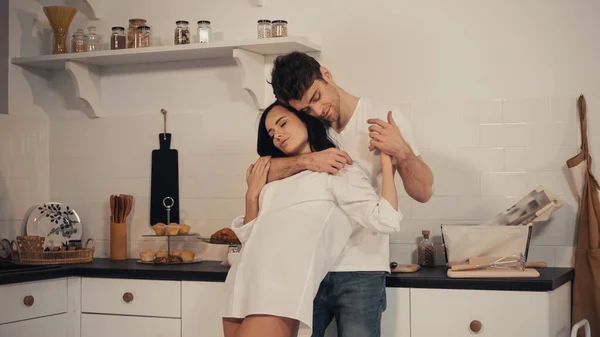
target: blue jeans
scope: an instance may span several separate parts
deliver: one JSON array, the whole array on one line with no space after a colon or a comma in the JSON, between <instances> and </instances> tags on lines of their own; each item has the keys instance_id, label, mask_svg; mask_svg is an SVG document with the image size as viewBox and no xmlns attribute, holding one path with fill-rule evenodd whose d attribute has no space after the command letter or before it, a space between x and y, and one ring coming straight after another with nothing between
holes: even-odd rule
<instances>
[{"instance_id":1,"label":"blue jeans","mask_svg":"<svg viewBox=\"0 0 600 337\"><path fill-rule=\"evenodd\" d=\"M386 276L384 272L329 272L321 283L317 294L314 300L312 337L323 337L327 327L335 316L339 337L380 337L381 331L381 317L387 306L385 282Z\"/></svg>"}]
</instances>

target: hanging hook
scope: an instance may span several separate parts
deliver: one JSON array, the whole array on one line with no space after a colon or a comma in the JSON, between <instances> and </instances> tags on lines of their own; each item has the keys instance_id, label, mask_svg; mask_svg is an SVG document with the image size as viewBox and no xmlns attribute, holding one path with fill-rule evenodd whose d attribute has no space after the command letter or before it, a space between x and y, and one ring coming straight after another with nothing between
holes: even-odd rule
<instances>
[{"instance_id":1,"label":"hanging hook","mask_svg":"<svg viewBox=\"0 0 600 337\"><path fill-rule=\"evenodd\" d=\"M163 113L164 119L164 124L163 137L165 141L167 137L166 136L166 118L167 112L163 107L161 110L162 115Z\"/></svg>"}]
</instances>

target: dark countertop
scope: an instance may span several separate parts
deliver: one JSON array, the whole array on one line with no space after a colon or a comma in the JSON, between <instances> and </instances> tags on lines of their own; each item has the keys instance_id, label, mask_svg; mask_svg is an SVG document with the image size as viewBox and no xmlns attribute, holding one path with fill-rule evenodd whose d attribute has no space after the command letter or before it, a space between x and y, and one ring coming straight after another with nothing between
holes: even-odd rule
<instances>
[{"instance_id":1,"label":"dark countertop","mask_svg":"<svg viewBox=\"0 0 600 337\"><path fill-rule=\"evenodd\" d=\"M134 259L119 261L98 258L89 263L83 264L56 266L29 266L15 270L8 270L0 264L0 285L73 276L90 277L190 281L224 282L229 268L221 266L220 262L210 261L195 264L175 265L154 265L137 263ZM573 280L574 272L573 268L549 268L537 269L541 274L539 278L508 278L496 279L488 278L466 279L453 279L446 276L447 267L439 267L428 269L422 269L414 273L395 273L387 276L387 287L435 288L448 289L508 290L513 291L551 291L568 282Z\"/></svg>"}]
</instances>

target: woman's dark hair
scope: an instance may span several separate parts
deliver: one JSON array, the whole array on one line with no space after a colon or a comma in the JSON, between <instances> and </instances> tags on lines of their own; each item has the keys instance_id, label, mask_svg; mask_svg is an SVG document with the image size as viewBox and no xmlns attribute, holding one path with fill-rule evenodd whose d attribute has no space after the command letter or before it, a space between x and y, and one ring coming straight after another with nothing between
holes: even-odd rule
<instances>
[{"instance_id":1,"label":"woman's dark hair","mask_svg":"<svg viewBox=\"0 0 600 337\"><path fill-rule=\"evenodd\" d=\"M276 101L265 109L261 116L258 129L257 150L259 156L270 156L274 158L279 157L285 157L286 155L275 146L271 137L268 132L265 124L266 118L269 113L274 107L279 106L283 107L296 115L305 125L307 129L308 139L311 150L315 152L336 147L332 140L328 138L327 129L327 125L322 121L305 113L299 112L292 107L279 101Z\"/></svg>"}]
</instances>

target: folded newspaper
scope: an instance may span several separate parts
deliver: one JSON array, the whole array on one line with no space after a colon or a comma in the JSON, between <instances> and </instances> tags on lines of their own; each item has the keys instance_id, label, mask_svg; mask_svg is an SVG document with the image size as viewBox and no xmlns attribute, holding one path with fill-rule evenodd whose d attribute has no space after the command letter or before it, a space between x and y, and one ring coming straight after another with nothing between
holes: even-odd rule
<instances>
[{"instance_id":1,"label":"folded newspaper","mask_svg":"<svg viewBox=\"0 0 600 337\"><path fill-rule=\"evenodd\" d=\"M527 225L540 222L548 221L553 213L563 205L562 201L553 195L542 186L538 186L535 190L532 191L514 205L497 215L493 218L481 224L485 226L516 226Z\"/></svg>"}]
</instances>

